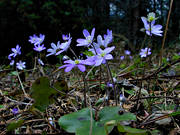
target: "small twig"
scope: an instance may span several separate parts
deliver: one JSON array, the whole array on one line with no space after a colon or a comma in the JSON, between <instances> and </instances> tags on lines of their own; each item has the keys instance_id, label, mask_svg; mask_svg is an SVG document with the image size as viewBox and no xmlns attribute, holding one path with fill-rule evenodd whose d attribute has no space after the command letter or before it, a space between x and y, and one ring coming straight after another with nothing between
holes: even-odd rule
<instances>
[{"instance_id":1,"label":"small twig","mask_svg":"<svg viewBox=\"0 0 180 135\"><path fill-rule=\"evenodd\" d=\"M30 103L26 103L21 101L17 101L5 96L4 97L9 100L18 104L31 105L33 104Z\"/></svg>"},{"instance_id":2,"label":"small twig","mask_svg":"<svg viewBox=\"0 0 180 135\"><path fill-rule=\"evenodd\" d=\"M163 54L165 41L166 39L167 32L170 18L170 16L172 8L173 0L171 0L170 4L170 8L168 14L168 16L165 29L164 37L163 38L161 52L160 57L160 61L159 65L161 65L162 61Z\"/></svg>"},{"instance_id":3,"label":"small twig","mask_svg":"<svg viewBox=\"0 0 180 135\"><path fill-rule=\"evenodd\" d=\"M166 115L160 116L151 120L147 122L142 123L138 126L140 127L144 125L146 125L156 121L164 119L170 117L169 114L164 114Z\"/></svg>"},{"instance_id":4,"label":"small twig","mask_svg":"<svg viewBox=\"0 0 180 135\"><path fill-rule=\"evenodd\" d=\"M153 73L141 79L142 80L147 79L153 76L155 76L159 73L167 69L176 64L180 62L180 59L179 59L175 61L165 66L166 67L159 68Z\"/></svg>"},{"instance_id":5,"label":"small twig","mask_svg":"<svg viewBox=\"0 0 180 135\"><path fill-rule=\"evenodd\" d=\"M137 98L133 99L129 99L128 101L133 101L145 99L154 98L165 98L174 99L176 97L166 96L150 96L146 97Z\"/></svg>"},{"instance_id":6,"label":"small twig","mask_svg":"<svg viewBox=\"0 0 180 135\"><path fill-rule=\"evenodd\" d=\"M17 76L19 81L24 94L25 94L26 97L28 97L27 93L26 93L23 85L19 75L19 72L17 70Z\"/></svg>"}]
</instances>

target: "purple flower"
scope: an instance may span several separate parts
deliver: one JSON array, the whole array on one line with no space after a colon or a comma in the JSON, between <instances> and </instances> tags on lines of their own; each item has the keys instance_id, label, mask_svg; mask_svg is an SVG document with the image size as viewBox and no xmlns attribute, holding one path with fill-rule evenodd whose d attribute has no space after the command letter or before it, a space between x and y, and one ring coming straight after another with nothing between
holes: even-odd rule
<instances>
[{"instance_id":1,"label":"purple flower","mask_svg":"<svg viewBox=\"0 0 180 135\"><path fill-rule=\"evenodd\" d=\"M99 46L104 46L106 48L107 47L109 43L111 43L113 38L112 33L112 31L108 30L107 31L107 35L104 35L104 41L101 35L98 35L97 38L97 43L94 43L94 45L96 49L99 48L101 47Z\"/></svg>"},{"instance_id":2,"label":"purple flower","mask_svg":"<svg viewBox=\"0 0 180 135\"><path fill-rule=\"evenodd\" d=\"M38 52L40 52L45 49L46 49L46 46L45 48L43 43L43 45L37 44L39 45L35 45L33 49Z\"/></svg>"},{"instance_id":3,"label":"purple flower","mask_svg":"<svg viewBox=\"0 0 180 135\"><path fill-rule=\"evenodd\" d=\"M15 61L13 60L11 60L10 64L11 66L14 65Z\"/></svg>"},{"instance_id":4,"label":"purple flower","mask_svg":"<svg viewBox=\"0 0 180 135\"><path fill-rule=\"evenodd\" d=\"M129 50L125 50L125 54L128 55L132 54L131 53Z\"/></svg>"},{"instance_id":5,"label":"purple flower","mask_svg":"<svg viewBox=\"0 0 180 135\"><path fill-rule=\"evenodd\" d=\"M145 57L146 57L151 54L151 49L146 47L145 49L141 49L140 55L142 57L140 58Z\"/></svg>"},{"instance_id":6,"label":"purple flower","mask_svg":"<svg viewBox=\"0 0 180 135\"><path fill-rule=\"evenodd\" d=\"M14 108L11 110L14 115L15 115L19 113L19 109L18 108Z\"/></svg>"},{"instance_id":7,"label":"purple flower","mask_svg":"<svg viewBox=\"0 0 180 135\"><path fill-rule=\"evenodd\" d=\"M107 34L104 34L104 38L106 38L106 36L111 36L112 38L112 30L107 29Z\"/></svg>"},{"instance_id":8,"label":"purple flower","mask_svg":"<svg viewBox=\"0 0 180 135\"><path fill-rule=\"evenodd\" d=\"M18 45L16 45L16 48L13 48L11 49L13 53L9 54L8 59L12 60L11 59L11 57L15 57L14 58L19 54L20 56L21 52L21 47Z\"/></svg>"},{"instance_id":9,"label":"purple flower","mask_svg":"<svg viewBox=\"0 0 180 135\"><path fill-rule=\"evenodd\" d=\"M67 55L63 56L62 60L63 59L64 60L68 60L69 58Z\"/></svg>"},{"instance_id":10,"label":"purple flower","mask_svg":"<svg viewBox=\"0 0 180 135\"><path fill-rule=\"evenodd\" d=\"M76 45L79 46L90 46L93 41L95 30L95 28L93 28L91 32L91 36L90 33L85 29L84 28L83 32L85 39L77 39L78 44Z\"/></svg>"},{"instance_id":11,"label":"purple flower","mask_svg":"<svg viewBox=\"0 0 180 135\"><path fill-rule=\"evenodd\" d=\"M155 25L155 20L150 23L149 23L145 17L141 17L142 21L143 21L146 32L147 35L152 36L152 34L159 36L162 36L163 31L160 29L162 29L162 25Z\"/></svg>"},{"instance_id":12,"label":"purple flower","mask_svg":"<svg viewBox=\"0 0 180 135\"><path fill-rule=\"evenodd\" d=\"M64 66L59 67L59 69L64 68L65 68L65 72L67 72L71 71L74 67L78 67L80 71L84 72L86 69L84 65L92 65L92 63L86 60L81 60L77 59L77 60L72 61L74 60L67 60L63 62L68 64L62 65Z\"/></svg>"},{"instance_id":13,"label":"purple flower","mask_svg":"<svg viewBox=\"0 0 180 135\"><path fill-rule=\"evenodd\" d=\"M94 60L95 64L95 66L98 66L102 64L102 63L105 64L106 63L106 59L107 60L113 59L113 56L110 54L109 53L113 50L114 50L115 47L113 46L111 47L106 48L103 50L100 48L96 49L97 55L96 55L95 51L91 51L93 52L95 56L90 57L89 59L90 59Z\"/></svg>"},{"instance_id":14,"label":"purple flower","mask_svg":"<svg viewBox=\"0 0 180 135\"><path fill-rule=\"evenodd\" d=\"M133 59L133 57L131 56L128 57L131 59Z\"/></svg>"},{"instance_id":15,"label":"purple flower","mask_svg":"<svg viewBox=\"0 0 180 135\"><path fill-rule=\"evenodd\" d=\"M123 60L124 60L125 56L120 56L120 59Z\"/></svg>"},{"instance_id":16,"label":"purple flower","mask_svg":"<svg viewBox=\"0 0 180 135\"><path fill-rule=\"evenodd\" d=\"M18 61L20 62L16 63L16 67L20 70L22 70L27 67L25 65L26 63L27 62Z\"/></svg>"},{"instance_id":17,"label":"purple flower","mask_svg":"<svg viewBox=\"0 0 180 135\"><path fill-rule=\"evenodd\" d=\"M43 66L44 64L42 60L40 59L38 59L38 63Z\"/></svg>"},{"instance_id":18,"label":"purple flower","mask_svg":"<svg viewBox=\"0 0 180 135\"><path fill-rule=\"evenodd\" d=\"M113 88L113 84L108 82L107 83L107 87L109 87Z\"/></svg>"},{"instance_id":19,"label":"purple flower","mask_svg":"<svg viewBox=\"0 0 180 135\"><path fill-rule=\"evenodd\" d=\"M63 41L64 39L65 41L70 39L70 34L68 35L64 35L63 33L62 37Z\"/></svg>"},{"instance_id":20,"label":"purple flower","mask_svg":"<svg viewBox=\"0 0 180 135\"><path fill-rule=\"evenodd\" d=\"M69 40L63 43L62 42L60 46L59 47L61 50L56 53L56 55L58 55L63 52L64 52L65 50L66 52L69 47L71 43L71 39L73 38L69 38Z\"/></svg>"},{"instance_id":21,"label":"purple flower","mask_svg":"<svg viewBox=\"0 0 180 135\"><path fill-rule=\"evenodd\" d=\"M29 42L35 45L41 44L44 40L45 39L45 35L41 34L40 33L39 37L34 34L34 35L29 37L29 39L30 37Z\"/></svg>"},{"instance_id":22,"label":"purple flower","mask_svg":"<svg viewBox=\"0 0 180 135\"><path fill-rule=\"evenodd\" d=\"M46 55L47 57L51 55L55 55L58 49L60 49L60 41L58 41L56 46L54 43L51 43L51 47L53 48L47 49L47 53L48 52L50 53Z\"/></svg>"}]
</instances>

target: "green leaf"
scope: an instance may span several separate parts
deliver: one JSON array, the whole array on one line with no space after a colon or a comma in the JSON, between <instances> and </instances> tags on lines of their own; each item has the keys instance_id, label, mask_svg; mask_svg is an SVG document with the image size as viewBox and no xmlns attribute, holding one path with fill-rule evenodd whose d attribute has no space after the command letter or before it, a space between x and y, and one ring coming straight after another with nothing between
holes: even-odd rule
<instances>
[{"instance_id":1,"label":"green leaf","mask_svg":"<svg viewBox=\"0 0 180 135\"><path fill-rule=\"evenodd\" d=\"M76 133L76 135L89 135L89 132L91 128L92 130L92 135L106 135L106 132L110 133L109 132L113 130L114 125L107 125L109 121L113 120L115 121L132 120L136 120L136 116L130 113L126 113L122 115L119 115L118 112L121 109L118 107L106 107L99 111L99 121L95 121L94 116L94 110L92 110L92 120L90 110L89 108L85 108L77 112L72 113L61 117L58 122L59 122L59 125L65 130L70 133ZM105 128L105 123L106 125L106 131Z\"/></svg>"},{"instance_id":2,"label":"green leaf","mask_svg":"<svg viewBox=\"0 0 180 135\"><path fill-rule=\"evenodd\" d=\"M87 50L83 52L83 54L89 56L93 56L94 55L91 51L87 51Z\"/></svg>"},{"instance_id":3,"label":"green leaf","mask_svg":"<svg viewBox=\"0 0 180 135\"><path fill-rule=\"evenodd\" d=\"M120 107L116 107L116 106L114 107L104 107L99 113L99 117L100 121L102 121L106 122L112 120L121 121L136 120L136 116L134 114L130 113L125 113L121 115L120 116L119 111L123 111L122 110Z\"/></svg>"},{"instance_id":4,"label":"green leaf","mask_svg":"<svg viewBox=\"0 0 180 135\"><path fill-rule=\"evenodd\" d=\"M46 77L42 77L38 78L32 85L32 90L31 88L32 95L31 93L32 98L36 101L35 102L32 107L32 108L34 107L38 109L42 112L44 112L46 108L47 106L48 108L48 105L53 103L54 102L54 98L53 97L58 95L59 92L58 92L54 89L50 87L50 82L48 78ZM56 82L54 87L60 91L67 91L67 85L65 81L58 81Z\"/></svg>"},{"instance_id":5,"label":"green leaf","mask_svg":"<svg viewBox=\"0 0 180 135\"><path fill-rule=\"evenodd\" d=\"M127 66L124 64L120 64L120 68L123 69Z\"/></svg>"},{"instance_id":6,"label":"green leaf","mask_svg":"<svg viewBox=\"0 0 180 135\"><path fill-rule=\"evenodd\" d=\"M176 54L172 57L172 61L173 59L174 61L180 59L180 55Z\"/></svg>"},{"instance_id":7,"label":"green leaf","mask_svg":"<svg viewBox=\"0 0 180 135\"><path fill-rule=\"evenodd\" d=\"M125 90L125 92L131 95L134 95L135 93L135 91L133 90Z\"/></svg>"},{"instance_id":8,"label":"green leaf","mask_svg":"<svg viewBox=\"0 0 180 135\"><path fill-rule=\"evenodd\" d=\"M178 112L173 112L170 114L168 115L171 116L175 116L180 115L180 111L176 111Z\"/></svg>"},{"instance_id":9,"label":"green leaf","mask_svg":"<svg viewBox=\"0 0 180 135\"><path fill-rule=\"evenodd\" d=\"M78 129L85 126L86 125L84 124L89 125L91 119L90 114L90 110L89 108L85 108L81 110L80 111L69 114L61 117L58 122L59 122L59 125L65 130L70 133L75 133L77 129Z\"/></svg>"},{"instance_id":10,"label":"green leaf","mask_svg":"<svg viewBox=\"0 0 180 135\"><path fill-rule=\"evenodd\" d=\"M12 131L19 127L21 127L24 121L25 120L17 120L19 121L14 121L10 123L7 127L7 131Z\"/></svg>"},{"instance_id":11,"label":"green leaf","mask_svg":"<svg viewBox=\"0 0 180 135\"><path fill-rule=\"evenodd\" d=\"M119 124L117 126L119 132L124 133L128 133L125 135L148 135L147 131L145 130L140 129L132 128L128 126L124 126Z\"/></svg>"},{"instance_id":12,"label":"green leaf","mask_svg":"<svg viewBox=\"0 0 180 135\"><path fill-rule=\"evenodd\" d=\"M4 105L0 105L0 109L4 108Z\"/></svg>"},{"instance_id":13,"label":"green leaf","mask_svg":"<svg viewBox=\"0 0 180 135\"><path fill-rule=\"evenodd\" d=\"M95 106L99 106L101 104L105 101L105 97L101 98L99 98L95 105Z\"/></svg>"},{"instance_id":14,"label":"green leaf","mask_svg":"<svg viewBox=\"0 0 180 135\"><path fill-rule=\"evenodd\" d=\"M18 72L16 71L12 71L11 73L10 71L10 75L14 76L12 75L17 76L18 76Z\"/></svg>"}]
</instances>

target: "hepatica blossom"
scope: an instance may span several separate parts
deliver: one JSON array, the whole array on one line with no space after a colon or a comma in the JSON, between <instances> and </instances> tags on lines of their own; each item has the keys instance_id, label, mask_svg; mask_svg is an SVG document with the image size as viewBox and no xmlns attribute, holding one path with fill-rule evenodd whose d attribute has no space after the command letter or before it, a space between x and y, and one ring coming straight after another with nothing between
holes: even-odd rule
<instances>
[{"instance_id":1,"label":"hepatica blossom","mask_svg":"<svg viewBox=\"0 0 180 135\"><path fill-rule=\"evenodd\" d=\"M149 23L145 17L141 17L142 22L143 21L145 29L147 35L152 36L152 34L159 36L162 36L163 31L160 29L162 29L162 25L155 25L155 20Z\"/></svg>"},{"instance_id":2,"label":"hepatica blossom","mask_svg":"<svg viewBox=\"0 0 180 135\"><path fill-rule=\"evenodd\" d=\"M24 65L27 63L25 62L20 61L16 63L16 67L20 70L22 70L27 67Z\"/></svg>"},{"instance_id":3,"label":"hepatica blossom","mask_svg":"<svg viewBox=\"0 0 180 135\"><path fill-rule=\"evenodd\" d=\"M145 57L146 57L151 54L151 49L146 47L145 49L141 49L140 55L142 57L140 58Z\"/></svg>"},{"instance_id":4,"label":"hepatica blossom","mask_svg":"<svg viewBox=\"0 0 180 135\"><path fill-rule=\"evenodd\" d=\"M90 58L88 59L94 59L95 65L96 66L100 66L98 65L105 64L106 63L106 59L107 60L113 59L113 56L110 54L109 53L113 50L114 50L115 47L114 46L106 48L103 50L100 48L96 49L97 55L96 54L94 50L93 52L95 56L93 56Z\"/></svg>"},{"instance_id":5,"label":"hepatica blossom","mask_svg":"<svg viewBox=\"0 0 180 135\"><path fill-rule=\"evenodd\" d=\"M62 42L60 46L59 47L61 50L56 53L56 55L58 55L63 52L64 52L65 50L66 52L69 47L71 43L71 39L73 38L69 38L69 40L63 43Z\"/></svg>"},{"instance_id":6,"label":"hepatica blossom","mask_svg":"<svg viewBox=\"0 0 180 135\"><path fill-rule=\"evenodd\" d=\"M120 59L123 60L124 60L125 56L120 56Z\"/></svg>"},{"instance_id":7,"label":"hepatica blossom","mask_svg":"<svg viewBox=\"0 0 180 135\"><path fill-rule=\"evenodd\" d=\"M125 54L128 55L132 54L131 53L129 50L125 50Z\"/></svg>"},{"instance_id":8,"label":"hepatica blossom","mask_svg":"<svg viewBox=\"0 0 180 135\"><path fill-rule=\"evenodd\" d=\"M95 30L95 28L93 28L91 32L91 34L85 29L83 30L83 34L85 38L86 39L77 39L78 44L76 45L79 46L90 46L92 44L94 36Z\"/></svg>"},{"instance_id":9,"label":"hepatica blossom","mask_svg":"<svg viewBox=\"0 0 180 135\"><path fill-rule=\"evenodd\" d=\"M51 47L53 48L46 49L48 50L46 51L50 53L46 55L47 57L51 55L55 55L58 49L59 51L60 47L60 40L59 42L58 40L57 45L53 43L51 43Z\"/></svg>"},{"instance_id":10,"label":"hepatica blossom","mask_svg":"<svg viewBox=\"0 0 180 135\"><path fill-rule=\"evenodd\" d=\"M40 52L45 49L46 49L46 46L45 48L43 43L43 45L37 44L39 45L35 45L33 49L38 52Z\"/></svg>"},{"instance_id":11,"label":"hepatica blossom","mask_svg":"<svg viewBox=\"0 0 180 135\"><path fill-rule=\"evenodd\" d=\"M107 36L105 33L104 38L104 40L101 35L98 35L97 38L97 43L94 43L94 45L96 49L102 46L106 48L107 46L108 48L108 44L112 42L113 36L112 35L112 31L108 29L107 32Z\"/></svg>"},{"instance_id":12,"label":"hepatica blossom","mask_svg":"<svg viewBox=\"0 0 180 135\"><path fill-rule=\"evenodd\" d=\"M65 68L65 72L68 72L72 70L73 68L78 67L79 70L83 72L86 70L85 64L86 65L90 65L95 64L87 60L81 60L77 59L77 60L72 61L74 60L67 60L63 62L66 63L66 64L58 68L60 69Z\"/></svg>"},{"instance_id":13,"label":"hepatica blossom","mask_svg":"<svg viewBox=\"0 0 180 135\"><path fill-rule=\"evenodd\" d=\"M39 37L34 34L34 35L29 37L29 39L30 37L29 42L35 45L41 44L44 40L45 39L45 35L41 34L40 33Z\"/></svg>"},{"instance_id":14,"label":"hepatica blossom","mask_svg":"<svg viewBox=\"0 0 180 135\"><path fill-rule=\"evenodd\" d=\"M14 108L11 110L14 115L15 115L19 113L19 109L18 108Z\"/></svg>"},{"instance_id":15,"label":"hepatica blossom","mask_svg":"<svg viewBox=\"0 0 180 135\"><path fill-rule=\"evenodd\" d=\"M10 64L11 66L14 65L15 61L13 60L11 60Z\"/></svg>"},{"instance_id":16,"label":"hepatica blossom","mask_svg":"<svg viewBox=\"0 0 180 135\"><path fill-rule=\"evenodd\" d=\"M62 37L63 41L64 39L65 41L70 39L71 38L69 33L69 35L64 35L63 33Z\"/></svg>"},{"instance_id":17,"label":"hepatica blossom","mask_svg":"<svg viewBox=\"0 0 180 135\"><path fill-rule=\"evenodd\" d=\"M15 57L14 58L19 54L20 56L21 52L21 47L18 45L16 45L16 48L12 48L12 50L11 48L12 52L13 53L9 54L8 59L12 60L11 59L11 57Z\"/></svg>"}]
</instances>

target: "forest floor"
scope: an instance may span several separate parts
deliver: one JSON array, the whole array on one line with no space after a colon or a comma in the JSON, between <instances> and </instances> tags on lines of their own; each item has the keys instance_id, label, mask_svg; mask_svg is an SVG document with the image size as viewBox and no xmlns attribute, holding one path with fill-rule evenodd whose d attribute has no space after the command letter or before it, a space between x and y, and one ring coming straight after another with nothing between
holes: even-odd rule
<instances>
[{"instance_id":1,"label":"forest floor","mask_svg":"<svg viewBox=\"0 0 180 135\"><path fill-rule=\"evenodd\" d=\"M163 63L159 66L157 61L158 55L153 55L146 59L142 60L137 56L133 56L133 59L130 59L126 56L124 60L116 59L119 57L116 53L117 56L115 60L109 62L113 77L116 77L115 86L117 90L117 105L114 99L114 93L112 87L107 87L106 83L110 79L107 75L107 70L105 66L98 68L94 68L87 78L87 82L89 90L86 94L86 106L90 106L95 109L101 109L105 106L119 106L124 111L133 113L136 117L136 121L129 122L124 124L133 128L153 131L154 130L158 131L153 134L169 134L171 135L180 134L180 110L179 106L180 98L180 59L175 52L172 55L167 53L167 57L163 59ZM25 72L20 72L21 84L16 72L6 68L0 71L0 135L9 133L16 134L71 134L73 133L68 133L59 126L58 122L59 118L65 115L81 109L84 107L84 86L82 74L76 69L66 74L63 70L55 71L58 67L47 65L48 68L40 68L29 70ZM63 91L58 95L49 95L47 99L53 99L53 103L48 105L43 111L32 108L35 101L32 97L32 86L40 76L47 76L50 81L50 85L58 80L62 84L59 88ZM120 132L115 127L110 134L114 135L117 134L122 135L128 133L128 131ZM108 99L99 106L96 105L100 98L106 97L109 91ZM62 90L66 84L67 81L68 90ZM120 94L125 96L123 101L119 98ZM41 93L36 93L40 97L44 95ZM24 88L26 93L22 92ZM42 103L47 101L39 101ZM52 75L49 73L55 73Z\"/></svg>"}]
</instances>

